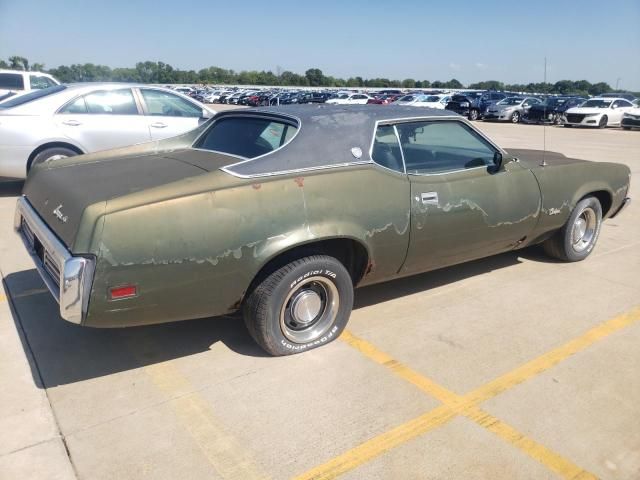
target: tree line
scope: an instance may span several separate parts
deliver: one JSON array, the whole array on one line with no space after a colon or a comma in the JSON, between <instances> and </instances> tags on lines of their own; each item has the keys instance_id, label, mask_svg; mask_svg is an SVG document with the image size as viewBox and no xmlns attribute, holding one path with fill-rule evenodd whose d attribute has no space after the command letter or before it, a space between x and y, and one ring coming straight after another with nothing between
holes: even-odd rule
<instances>
[{"instance_id":1,"label":"tree line","mask_svg":"<svg viewBox=\"0 0 640 480\"><path fill-rule=\"evenodd\" d=\"M237 72L233 70L213 66L199 70L181 70L163 62L146 61L137 63L133 68L115 68L90 63L65 65L45 70L45 65L41 63L30 64L27 58L19 56L12 56L6 61L0 59L0 68L21 70L46 71L64 83L102 81L112 81L166 84L264 85L279 86L339 87L412 88L431 88L454 89L465 88L463 84L455 78L448 81L417 80L412 78L401 80L382 78L365 79L360 76L344 79L325 75L319 68L310 68L303 75L286 70L278 72L250 70ZM591 83L586 80L562 80L552 83L507 84L494 80L489 80L470 84L466 88L488 90L500 90L537 93L594 95L614 91L606 82Z\"/></svg>"}]
</instances>

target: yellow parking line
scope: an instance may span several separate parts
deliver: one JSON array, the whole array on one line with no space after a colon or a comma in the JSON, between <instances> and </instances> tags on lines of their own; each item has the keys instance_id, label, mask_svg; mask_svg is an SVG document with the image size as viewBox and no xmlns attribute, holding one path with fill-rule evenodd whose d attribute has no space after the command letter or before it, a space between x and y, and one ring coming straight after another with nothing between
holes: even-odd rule
<instances>
[{"instance_id":1,"label":"yellow parking line","mask_svg":"<svg viewBox=\"0 0 640 480\"><path fill-rule=\"evenodd\" d=\"M198 392L193 392L186 395L176 398L170 402L172 408L215 470L222 478L232 480L243 480L264 479L268 477L260 473L257 467L249 457L242 446L225 428L220 420L214 416L207 401ZM171 396L193 390L190 382L169 362L163 362L145 367L144 370L159 389Z\"/></svg>"},{"instance_id":2,"label":"yellow parking line","mask_svg":"<svg viewBox=\"0 0 640 480\"><path fill-rule=\"evenodd\" d=\"M588 347L599 340L634 323L640 321L640 305L627 312L605 322L588 331L579 337L570 341L559 347L529 362L514 370L503 375L492 381L465 395L465 398L474 403L481 403L549 369L578 352Z\"/></svg>"},{"instance_id":3,"label":"yellow parking line","mask_svg":"<svg viewBox=\"0 0 640 480\"><path fill-rule=\"evenodd\" d=\"M295 478L294 480L326 480L333 479L410 440L444 424L456 416L455 412L446 405L442 405L385 433L379 435L367 441L321 465Z\"/></svg>"},{"instance_id":4,"label":"yellow parking line","mask_svg":"<svg viewBox=\"0 0 640 480\"><path fill-rule=\"evenodd\" d=\"M636 307L628 312L618 316L588 331L584 334L463 396L458 395L397 361L368 342L346 331L339 338L373 361L388 368L395 374L442 402L442 406L436 408L387 432L375 437L331 460L297 477L296 480L333 479L412 439L446 423L457 415L463 415L515 446L566 479L577 480L596 479L594 475L580 468L558 454L522 434L504 422L480 409L477 405L549 369L578 352L613 333L640 321L640 307Z\"/></svg>"},{"instance_id":5,"label":"yellow parking line","mask_svg":"<svg viewBox=\"0 0 640 480\"><path fill-rule=\"evenodd\" d=\"M8 301L7 300L7 299L6 295L5 295L1 293L0 294L0 303Z\"/></svg>"},{"instance_id":6,"label":"yellow parking line","mask_svg":"<svg viewBox=\"0 0 640 480\"><path fill-rule=\"evenodd\" d=\"M477 407L469 407L463 413L464 416L472 420L504 440L508 443L518 448L531 457L563 478L569 480L597 480L596 476L582 469L543 445L534 441L499 419L491 415Z\"/></svg>"}]
</instances>

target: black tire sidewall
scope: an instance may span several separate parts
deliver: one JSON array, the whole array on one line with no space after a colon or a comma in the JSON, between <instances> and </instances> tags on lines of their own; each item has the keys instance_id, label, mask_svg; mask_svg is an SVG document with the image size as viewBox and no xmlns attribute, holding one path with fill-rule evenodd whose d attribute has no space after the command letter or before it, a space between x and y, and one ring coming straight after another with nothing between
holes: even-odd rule
<instances>
[{"instance_id":1,"label":"black tire sidewall","mask_svg":"<svg viewBox=\"0 0 640 480\"><path fill-rule=\"evenodd\" d=\"M511 117L511 119L510 119L512 123L519 123L520 119L520 115L519 112L514 112Z\"/></svg>"},{"instance_id":2,"label":"black tire sidewall","mask_svg":"<svg viewBox=\"0 0 640 480\"><path fill-rule=\"evenodd\" d=\"M479 117L479 111L474 109L472 109L469 114L469 119L473 121L477 120Z\"/></svg>"},{"instance_id":3,"label":"black tire sidewall","mask_svg":"<svg viewBox=\"0 0 640 480\"><path fill-rule=\"evenodd\" d=\"M48 148L38 153L33 159L33 160L28 168L32 168L37 165L44 163L46 163L46 159L56 155L64 155L67 157L71 157L79 154L75 151L65 147L51 147L53 148Z\"/></svg>"},{"instance_id":4,"label":"black tire sidewall","mask_svg":"<svg viewBox=\"0 0 640 480\"><path fill-rule=\"evenodd\" d=\"M600 202L594 197L587 197L578 202L565 226L562 231L563 237L563 247L568 260L573 261L579 261L588 257L595 247L601 231L602 223L602 208ZM572 234L573 226L578 216L588 207L592 208L595 211L597 219L596 232L589 246L582 252L577 252L573 249Z\"/></svg>"},{"instance_id":5,"label":"black tire sidewall","mask_svg":"<svg viewBox=\"0 0 640 480\"><path fill-rule=\"evenodd\" d=\"M277 355L286 355L298 353L320 347L336 339L343 331L348 321L353 305L353 285L351 275L340 262L332 257L324 256L312 256L294 262L295 266L284 274L270 294L264 305L266 316L263 334L266 345L262 345L268 352ZM311 276L322 277L331 282L336 286L339 298L339 307L334 322L321 337L308 343L300 344L291 341L283 333L280 324L280 314L282 305L288 294L296 289L299 283ZM269 276L278 276L282 269ZM265 281L269 282L270 278Z\"/></svg>"}]
</instances>

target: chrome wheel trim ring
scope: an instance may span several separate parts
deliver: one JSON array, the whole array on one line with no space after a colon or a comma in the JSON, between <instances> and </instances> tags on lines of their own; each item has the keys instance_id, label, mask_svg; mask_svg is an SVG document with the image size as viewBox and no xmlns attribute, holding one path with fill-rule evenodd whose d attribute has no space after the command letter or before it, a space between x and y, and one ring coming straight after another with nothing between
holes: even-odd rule
<instances>
[{"instance_id":1,"label":"chrome wheel trim ring","mask_svg":"<svg viewBox=\"0 0 640 480\"><path fill-rule=\"evenodd\" d=\"M335 284L327 278L319 276L314 276L306 279L298 284L294 289L289 292L282 305L279 318L280 327L283 334L289 341L300 344L314 341L330 330L336 319L340 303L338 290Z\"/></svg>"},{"instance_id":2,"label":"chrome wheel trim ring","mask_svg":"<svg viewBox=\"0 0 640 480\"><path fill-rule=\"evenodd\" d=\"M49 157L48 157L42 161L42 163L46 163L51 161L58 160L66 158L68 158L68 156L63 154L57 154Z\"/></svg>"},{"instance_id":3,"label":"chrome wheel trim ring","mask_svg":"<svg viewBox=\"0 0 640 480\"><path fill-rule=\"evenodd\" d=\"M572 247L576 252L581 253L588 249L595 239L597 232L598 224L596 212L590 207L586 207L576 218L571 230L571 237Z\"/></svg>"}]
</instances>

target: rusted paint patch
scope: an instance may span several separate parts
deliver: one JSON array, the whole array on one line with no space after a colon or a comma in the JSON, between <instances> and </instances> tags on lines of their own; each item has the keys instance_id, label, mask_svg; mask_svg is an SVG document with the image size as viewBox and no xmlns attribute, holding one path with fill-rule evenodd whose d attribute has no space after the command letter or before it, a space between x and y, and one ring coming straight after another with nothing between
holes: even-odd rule
<instances>
[{"instance_id":1,"label":"rusted paint patch","mask_svg":"<svg viewBox=\"0 0 640 480\"><path fill-rule=\"evenodd\" d=\"M255 190L258 190L263 186L259 183L255 184L252 184L252 188Z\"/></svg>"},{"instance_id":2,"label":"rusted paint patch","mask_svg":"<svg viewBox=\"0 0 640 480\"><path fill-rule=\"evenodd\" d=\"M296 177L294 180L298 187L303 187L304 185L304 177Z\"/></svg>"}]
</instances>

